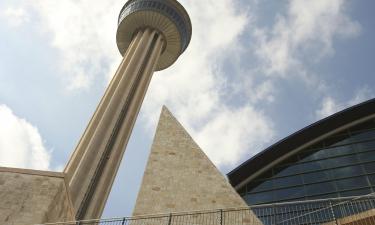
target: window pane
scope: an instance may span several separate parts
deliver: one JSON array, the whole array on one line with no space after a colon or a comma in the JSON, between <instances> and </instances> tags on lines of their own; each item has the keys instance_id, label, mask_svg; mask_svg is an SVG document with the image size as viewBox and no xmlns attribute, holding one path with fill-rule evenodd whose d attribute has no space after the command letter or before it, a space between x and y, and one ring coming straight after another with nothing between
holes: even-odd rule
<instances>
[{"instance_id":1,"label":"window pane","mask_svg":"<svg viewBox=\"0 0 375 225\"><path fill-rule=\"evenodd\" d=\"M301 169L303 172L314 171L324 169L324 167L322 166L320 161L315 161L313 162L309 162L301 164L300 165Z\"/></svg>"},{"instance_id":2,"label":"window pane","mask_svg":"<svg viewBox=\"0 0 375 225\"><path fill-rule=\"evenodd\" d=\"M367 152L358 154L359 158L361 161L362 162L375 161L375 151L370 151L372 152Z\"/></svg>"},{"instance_id":3,"label":"window pane","mask_svg":"<svg viewBox=\"0 0 375 225\"><path fill-rule=\"evenodd\" d=\"M299 165L292 165L288 166L285 166L277 168L274 169L274 173L276 177L280 176L284 176L298 174L300 172L299 167Z\"/></svg>"},{"instance_id":4,"label":"window pane","mask_svg":"<svg viewBox=\"0 0 375 225\"><path fill-rule=\"evenodd\" d=\"M320 172L309 173L303 174L303 177L304 181L306 184L310 183L314 183L322 181L328 180L330 179L329 172L327 171L318 171Z\"/></svg>"},{"instance_id":5,"label":"window pane","mask_svg":"<svg viewBox=\"0 0 375 225\"><path fill-rule=\"evenodd\" d=\"M375 130L371 130L369 131L357 134L352 136L352 139L357 142L357 141L361 141L373 139L375 138Z\"/></svg>"},{"instance_id":6,"label":"window pane","mask_svg":"<svg viewBox=\"0 0 375 225\"><path fill-rule=\"evenodd\" d=\"M371 175L368 175L369 180L372 186L375 186L375 174Z\"/></svg>"},{"instance_id":7,"label":"window pane","mask_svg":"<svg viewBox=\"0 0 375 225\"><path fill-rule=\"evenodd\" d=\"M260 191L269 190L273 188L272 181L273 180L267 180L265 181L256 181L249 184L248 183L248 187L247 191L250 192L256 192Z\"/></svg>"},{"instance_id":8,"label":"window pane","mask_svg":"<svg viewBox=\"0 0 375 225\"><path fill-rule=\"evenodd\" d=\"M301 185L303 184L302 179L300 175L295 176L287 177L275 179L273 181L274 188L278 188L292 186Z\"/></svg>"},{"instance_id":9,"label":"window pane","mask_svg":"<svg viewBox=\"0 0 375 225\"><path fill-rule=\"evenodd\" d=\"M333 179L337 179L341 178L350 177L358 175L360 175L364 174L364 172L361 165L355 165L357 166L352 166L340 168L332 169L330 172Z\"/></svg>"},{"instance_id":10,"label":"window pane","mask_svg":"<svg viewBox=\"0 0 375 225\"><path fill-rule=\"evenodd\" d=\"M246 184L245 186L237 191L241 196L245 195L246 191Z\"/></svg>"},{"instance_id":11,"label":"window pane","mask_svg":"<svg viewBox=\"0 0 375 225\"><path fill-rule=\"evenodd\" d=\"M303 187L295 187L293 188L289 188L285 189L277 190L274 191L275 196L275 200L279 200L292 199L303 197L305 196L305 193Z\"/></svg>"},{"instance_id":12,"label":"window pane","mask_svg":"<svg viewBox=\"0 0 375 225\"><path fill-rule=\"evenodd\" d=\"M347 146L342 146L326 149L326 152L327 150L329 156L332 157L343 155L355 153L355 150L354 150L352 145L345 145Z\"/></svg>"},{"instance_id":13,"label":"window pane","mask_svg":"<svg viewBox=\"0 0 375 225\"><path fill-rule=\"evenodd\" d=\"M332 146L341 145L349 143L348 139L349 137L350 136L346 133L343 133L345 134L336 135L325 140L324 143L325 141L325 146Z\"/></svg>"},{"instance_id":14,"label":"window pane","mask_svg":"<svg viewBox=\"0 0 375 225\"><path fill-rule=\"evenodd\" d=\"M333 158L325 160L322 160L322 165L326 168L330 168L340 166L351 165L357 163L358 163L358 159L357 159L356 155L348 155L350 156L345 156L341 157Z\"/></svg>"},{"instance_id":15,"label":"window pane","mask_svg":"<svg viewBox=\"0 0 375 225\"><path fill-rule=\"evenodd\" d=\"M375 141L369 141L371 142L366 142L355 144L354 146L357 152L369 151L370 150L375 150Z\"/></svg>"},{"instance_id":16,"label":"window pane","mask_svg":"<svg viewBox=\"0 0 375 225\"><path fill-rule=\"evenodd\" d=\"M336 198L338 197L338 193L331 193L329 194L317 195L308 197L309 200L318 199L323 199Z\"/></svg>"},{"instance_id":17,"label":"window pane","mask_svg":"<svg viewBox=\"0 0 375 225\"><path fill-rule=\"evenodd\" d=\"M329 157L329 155L325 149L321 150L320 150L316 152L309 152L301 153L300 157L303 159L301 161L303 162L315 160L321 159Z\"/></svg>"},{"instance_id":18,"label":"window pane","mask_svg":"<svg viewBox=\"0 0 375 225\"><path fill-rule=\"evenodd\" d=\"M375 163L366 163L368 164L364 164L365 169L367 173L375 173Z\"/></svg>"},{"instance_id":19,"label":"window pane","mask_svg":"<svg viewBox=\"0 0 375 225\"><path fill-rule=\"evenodd\" d=\"M357 188L369 186L368 182L367 181L365 176L361 176L363 177L358 177L347 179L340 180L336 181L336 184L339 190L344 190Z\"/></svg>"},{"instance_id":20,"label":"window pane","mask_svg":"<svg viewBox=\"0 0 375 225\"><path fill-rule=\"evenodd\" d=\"M341 192L340 195L342 197L357 196L369 194L372 192L370 188L367 188L363 189L356 190Z\"/></svg>"},{"instance_id":21,"label":"window pane","mask_svg":"<svg viewBox=\"0 0 375 225\"><path fill-rule=\"evenodd\" d=\"M269 202L273 201L273 193L271 192L263 192L261 193L253 194L249 194L245 196L245 201L249 204L257 204Z\"/></svg>"},{"instance_id":22,"label":"window pane","mask_svg":"<svg viewBox=\"0 0 375 225\"><path fill-rule=\"evenodd\" d=\"M322 183L307 185L306 187L306 191L308 195L315 195L327 193L334 192L336 191L336 189L333 182L324 182L326 183Z\"/></svg>"},{"instance_id":23,"label":"window pane","mask_svg":"<svg viewBox=\"0 0 375 225\"><path fill-rule=\"evenodd\" d=\"M304 159L300 161L303 162L315 160L319 160L333 157L350 154L354 154L355 152L354 148L350 145L346 145L348 146L341 146L330 148L324 149L314 153L302 153L300 157Z\"/></svg>"}]
</instances>

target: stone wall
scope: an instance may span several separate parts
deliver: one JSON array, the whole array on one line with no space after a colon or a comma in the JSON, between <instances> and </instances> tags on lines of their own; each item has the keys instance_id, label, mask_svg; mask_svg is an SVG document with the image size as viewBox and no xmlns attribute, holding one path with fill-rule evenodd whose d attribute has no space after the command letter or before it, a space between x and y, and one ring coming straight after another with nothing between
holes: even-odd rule
<instances>
[{"instance_id":1,"label":"stone wall","mask_svg":"<svg viewBox=\"0 0 375 225\"><path fill-rule=\"evenodd\" d=\"M62 173L46 172L30 170L3 168L0 168L0 224L5 225L15 225L34 224L50 222L70 221L74 220L73 211L69 200L67 191Z\"/></svg>"},{"instance_id":2,"label":"stone wall","mask_svg":"<svg viewBox=\"0 0 375 225\"><path fill-rule=\"evenodd\" d=\"M162 111L157 129L144 175L141 187L133 214L139 215L207 210L248 207L247 205L232 187L226 179L168 110L164 107ZM249 212L242 224L246 221L255 221L259 222L253 214Z\"/></svg>"}]
</instances>

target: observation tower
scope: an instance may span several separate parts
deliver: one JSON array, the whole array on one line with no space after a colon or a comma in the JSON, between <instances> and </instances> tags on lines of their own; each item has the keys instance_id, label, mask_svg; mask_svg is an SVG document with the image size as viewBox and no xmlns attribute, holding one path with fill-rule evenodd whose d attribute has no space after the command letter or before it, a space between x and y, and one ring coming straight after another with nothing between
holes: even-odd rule
<instances>
[{"instance_id":1,"label":"observation tower","mask_svg":"<svg viewBox=\"0 0 375 225\"><path fill-rule=\"evenodd\" d=\"M118 18L117 45L123 59L98 106L67 165L64 171L77 220L100 218L117 172L128 141L153 73L167 68L172 65L185 50L190 42L192 31L190 19L186 11L180 3L175 0L129 0L122 9Z\"/></svg>"}]
</instances>

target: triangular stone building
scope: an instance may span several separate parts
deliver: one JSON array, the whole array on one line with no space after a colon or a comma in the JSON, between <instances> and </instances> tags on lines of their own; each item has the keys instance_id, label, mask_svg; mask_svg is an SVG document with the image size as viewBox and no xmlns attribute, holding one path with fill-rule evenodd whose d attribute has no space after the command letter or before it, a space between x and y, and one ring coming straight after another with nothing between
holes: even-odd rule
<instances>
[{"instance_id":1,"label":"triangular stone building","mask_svg":"<svg viewBox=\"0 0 375 225\"><path fill-rule=\"evenodd\" d=\"M195 142L183 127L168 110L166 107L163 107L148 161L134 211L133 215L141 215L165 213L182 212L221 209L247 207L247 205L232 187L224 176L219 171ZM247 221L251 224L256 224L260 221L249 211L246 219L241 224Z\"/></svg>"}]
</instances>

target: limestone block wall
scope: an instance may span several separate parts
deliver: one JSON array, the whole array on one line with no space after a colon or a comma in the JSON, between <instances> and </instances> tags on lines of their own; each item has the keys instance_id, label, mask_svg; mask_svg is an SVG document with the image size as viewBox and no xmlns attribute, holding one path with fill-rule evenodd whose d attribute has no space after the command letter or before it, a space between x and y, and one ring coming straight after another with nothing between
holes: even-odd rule
<instances>
[{"instance_id":1,"label":"limestone block wall","mask_svg":"<svg viewBox=\"0 0 375 225\"><path fill-rule=\"evenodd\" d=\"M232 187L227 180L219 171L181 125L165 107L163 107L159 122L144 175L141 187L133 214L138 215L194 211L220 209L248 207L247 205ZM258 221L255 216L250 211L244 220L241 224L247 221Z\"/></svg>"},{"instance_id":2,"label":"limestone block wall","mask_svg":"<svg viewBox=\"0 0 375 225\"><path fill-rule=\"evenodd\" d=\"M73 210L68 195L67 190L62 173L46 172L31 170L4 168L0 168L0 224L5 225L14 225L37 224L49 222L70 221L74 220Z\"/></svg>"}]
</instances>

